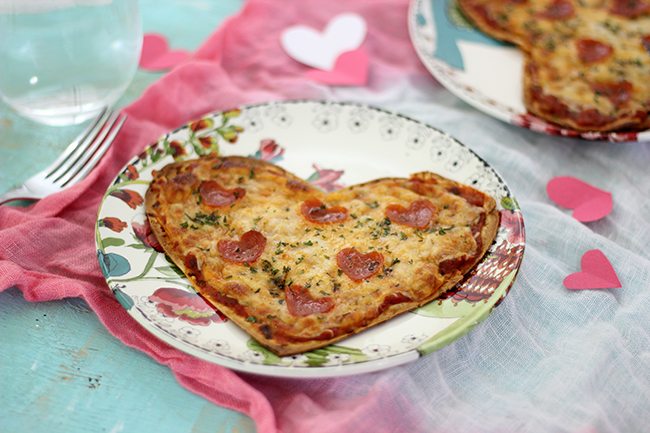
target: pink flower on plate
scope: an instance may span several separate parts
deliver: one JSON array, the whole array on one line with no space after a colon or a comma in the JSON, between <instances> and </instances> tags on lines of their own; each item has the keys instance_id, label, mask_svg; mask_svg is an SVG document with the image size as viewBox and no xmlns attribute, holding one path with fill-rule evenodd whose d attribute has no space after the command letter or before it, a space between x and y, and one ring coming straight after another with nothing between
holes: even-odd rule
<instances>
[{"instance_id":1,"label":"pink flower on plate","mask_svg":"<svg viewBox=\"0 0 650 433\"><path fill-rule=\"evenodd\" d=\"M343 188L342 184L335 182L344 174L344 170L325 169L320 167L316 164L312 165L316 172L309 176L307 180L314 185L328 192L336 190Z\"/></svg>"},{"instance_id":2,"label":"pink flower on plate","mask_svg":"<svg viewBox=\"0 0 650 433\"><path fill-rule=\"evenodd\" d=\"M153 294L149 296L149 300L155 303L158 311L166 317L178 318L181 320L195 325L206 326L213 322L219 323L227 320L224 316L212 307L206 302L196 293L174 288L158 288Z\"/></svg>"},{"instance_id":3,"label":"pink flower on plate","mask_svg":"<svg viewBox=\"0 0 650 433\"><path fill-rule=\"evenodd\" d=\"M146 247L152 248L156 251L160 252L164 252L162 247L152 231L148 221L146 218L143 224L135 222L131 223L135 235Z\"/></svg>"},{"instance_id":4,"label":"pink flower on plate","mask_svg":"<svg viewBox=\"0 0 650 433\"><path fill-rule=\"evenodd\" d=\"M273 139L262 139L259 148L252 157L266 161L277 162L282 160L285 149L281 146Z\"/></svg>"},{"instance_id":5,"label":"pink flower on plate","mask_svg":"<svg viewBox=\"0 0 650 433\"><path fill-rule=\"evenodd\" d=\"M169 143L169 147L171 155L175 158L177 158L181 156L186 154L186 152L183 146L182 142L178 141L179 140L175 140L170 142Z\"/></svg>"},{"instance_id":6,"label":"pink flower on plate","mask_svg":"<svg viewBox=\"0 0 650 433\"><path fill-rule=\"evenodd\" d=\"M507 229L507 239L509 243L515 245L524 243L525 235L522 215L521 212L504 209L500 211L501 217L501 224Z\"/></svg>"}]
</instances>

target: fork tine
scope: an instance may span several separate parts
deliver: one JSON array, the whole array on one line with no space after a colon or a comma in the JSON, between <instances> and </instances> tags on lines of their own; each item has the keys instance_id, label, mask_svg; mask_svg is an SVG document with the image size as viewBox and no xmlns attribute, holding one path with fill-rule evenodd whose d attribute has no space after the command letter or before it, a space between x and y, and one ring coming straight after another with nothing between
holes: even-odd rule
<instances>
[{"instance_id":1,"label":"fork tine","mask_svg":"<svg viewBox=\"0 0 650 433\"><path fill-rule=\"evenodd\" d=\"M112 143L126 120L126 115L116 115L105 128L105 133L102 134L102 137L97 139L99 145L94 152L88 152L89 156L76 170L76 174L72 175L69 179L64 181L62 185L64 187L77 182L85 178L98 163L102 157L106 152Z\"/></svg>"},{"instance_id":2,"label":"fork tine","mask_svg":"<svg viewBox=\"0 0 650 433\"><path fill-rule=\"evenodd\" d=\"M82 149L80 145L81 152L77 152L70 158L72 162L67 162L65 170L60 170L56 173L57 177L51 180L54 184L62 186L64 184L77 173L80 168L84 166L88 159L90 159L108 133L114 122L115 122L119 115L118 113L111 113L111 114L104 124L102 124L96 132L94 136L90 137Z\"/></svg>"},{"instance_id":3,"label":"fork tine","mask_svg":"<svg viewBox=\"0 0 650 433\"><path fill-rule=\"evenodd\" d=\"M59 183L60 179L66 177L69 172L75 168L88 152L92 152L92 147L97 143L97 137L101 135L106 125L115 114L109 110L106 114L84 138L72 153L68 156L67 160L63 161L59 166L57 170L52 172L50 176L46 176L46 180L48 180L55 184Z\"/></svg>"},{"instance_id":4,"label":"fork tine","mask_svg":"<svg viewBox=\"0 0 650 433\"><path fill-rule=\"evenodd\" d=\"M47 168L42 172L47 172L45 176L46 178L50 177L58 171L62 169L64 162L68 161L78 150L83 149L88 145L87 141L97 134L96 129L104 124L108 115L110 115L109 107L104 107L99 114L75 140L73 140L59 157Z\"/></svg>"}]
</instances>

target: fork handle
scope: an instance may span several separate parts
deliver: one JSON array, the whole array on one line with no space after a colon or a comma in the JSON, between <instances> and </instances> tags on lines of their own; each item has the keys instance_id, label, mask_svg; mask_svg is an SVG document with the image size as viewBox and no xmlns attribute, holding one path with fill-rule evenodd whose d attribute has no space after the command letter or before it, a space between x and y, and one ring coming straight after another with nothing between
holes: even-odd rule
<instances>
[{"instance_id":1,"label":"fork handle","mask_svg":"<svg viewBox=\"0 0 650 433\"><path fill-rule=\"evenodd\" d=\"M9 191L1 196L0 197L0 205L13 201L20 200L32 200L36 199L33 193L29 190L28 190L24 185Z\"/></svg>"}]
</instances>

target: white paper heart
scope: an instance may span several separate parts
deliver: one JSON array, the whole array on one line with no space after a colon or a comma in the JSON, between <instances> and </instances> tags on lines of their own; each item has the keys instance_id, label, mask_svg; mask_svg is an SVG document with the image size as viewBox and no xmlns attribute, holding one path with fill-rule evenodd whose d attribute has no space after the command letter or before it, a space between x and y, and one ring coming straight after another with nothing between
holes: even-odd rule
<instances>
[{"instance_id":1,"label":"white paper heart","mask_svg":"<svg viewBox=\"0 0 650 433\"><path fill-rule=\"evenodd\" d=\"M282 33L281 40L282 46L289 56L303 64L316 68L328 71L334 69L337 58L343 53L359 48L364 41L367 29L366 22L360 15L352 13L345 13L336 16L329 22L323 32L319 32L310 27L300 25L289 27Z\"/></svg>"}]
</instances>

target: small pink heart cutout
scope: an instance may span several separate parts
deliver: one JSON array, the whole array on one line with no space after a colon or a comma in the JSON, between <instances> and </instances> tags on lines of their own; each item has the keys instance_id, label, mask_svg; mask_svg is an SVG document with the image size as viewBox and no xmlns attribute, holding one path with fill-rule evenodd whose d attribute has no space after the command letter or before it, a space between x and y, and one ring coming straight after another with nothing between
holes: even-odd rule
<instances>
[{"instance_id":1,"label":"small pink heart cutout","mask_svg":"<svg viewBox=\"0 0 650 433\"><path fill-rule=\"evenodd\" d=\"M547 193L550 199L560 206L574 210L572 216L577 220L583 222L593 222L606 216L612 211L613 205L612 194L608 192L595 187L577 178L569 176L562 176L551 179L547 185Z\"/></svg>"},{"instance_id":2,"label":"small pink heart cutout","mask_svg":"<svg viewBox=\"0 0 650 433\"><path fill-rule=\"evenodd\" d=\"M306 75L312 80L331 85L345 85L349 86L362 85L367 84L368 74L368 64L369 62L368 55L363 47L355 50L344 52L337 58L333 69L329 71L315 69L308 71Z\"/></svg>"},{"instance_id":3,"label":"small pink heart cutout","mask_svg":"<svg viewBox=\"0 0 650 433\"><path fill-rule=\"evenodd\" d=\"M563 282L566 288L573 290L622 288L621 283L614 269L609 261L602 251L597 249L593 249L586 252L581 259L581 271L568 275Z\"/></svg>"},{"instance_id":4,"label":"small pink heart cutout","mask_svg":"<svg viewBox=\"0 0 650 433\"><path fill-rule=\"evenodd\" d=\"M143 69L151 71L159 71L173 68L187 59L190 55L189 51L181 50L170 50L167 40L162 34L150 33L143 36L143 43L139 66Z\"/></svg>"}]
</instances>

